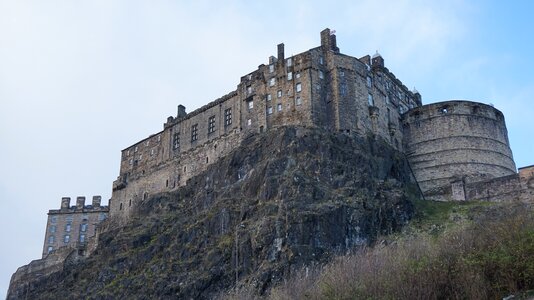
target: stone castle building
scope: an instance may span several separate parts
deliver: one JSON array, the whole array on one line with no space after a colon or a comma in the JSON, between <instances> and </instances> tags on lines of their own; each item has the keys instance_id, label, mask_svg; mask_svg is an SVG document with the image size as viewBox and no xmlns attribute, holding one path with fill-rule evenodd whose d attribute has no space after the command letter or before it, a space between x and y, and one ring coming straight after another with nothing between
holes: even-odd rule
<instances>
[{"instance_id":1,"label":"stone castle building","mask_svg":"<svg viewBox=\"0 0 534 300\"><path fill-rule=\"evenodd\" d=\"M234 91L190 113L186 113L184 106L179 105L176 117L168 117L162 130L123 150L119 176L113 184L110 213L113 217L126 217L137 203L156 193L173 190L186 184L188 179L200 173L219 158L226 155L252 134L258 134L275 127L289 125L324 128L331 131L362 135L373 134L389 142L392 147L405 153L423 195L426 199L437 200L496 199L504 195L510 198L512 190L525 190L524 182L517 172L510 147L503 113L491 106L469 101L451 101L422 105L421 95L416 91L411 91L387 69L380 54L356 58L341 53L336 42L336 37L328 28L320 33L321 41L320 46L290 57L285 57L284 44L278 44L277 57L271 56L267 65L261 64L257 69L242 77Z\"/></svg>"},{"instance_id":2,"label":"stone castle building","mask_svg":"<svg viewBox=\"0 0 534 300\"><path fill-rule=\"evenodd\" d=\"M100 196L93 197L92 205L85 205L85 197L77 197L76 206L70 206L70 198L63 198L60 210L49 210L43 250L43 258L20 268L13 276L12 282L28 281L61 269L67 258L87 255L88 239L96 234L97 225L110 215L112 220L121 221L128 217L136 205L153 194L175 190L237 147L250 136L281 126L298 126L319 128L345 134L370 135L383 139L406 156L422 195L425 199L444 201L482 200L489 201L532 201L534 194L534 166L516 169L509 143L504 117L500 111L489 105L468 101L451 101L422 105L421 95L416 91L411 91L387 69L381 54L357 58L342 54L337 46L336 37L328 28L320 33L321 45L291 57L285 57L283 44L278 45L278 53L256 69L242 77L236 89L188 114L183 106L179 104L177 114L167 118L162 130L122 150L119 177L114 181L109 207L100 205Z\"/></svg>"},{"instance_id":3,"label":"stone castle building","mask_svg":"<svg viewBox=\"0 0 534 300\"><path fill-rule=\"evenodd\" d=\"M90 238L95 235L98 224L108 217L109 210L109 206L101 206L101 196L93 196L91 205L85 205L85 197L77 197L75 206L70 206L71 197L62 197L60 209L55 209L49 210L44 242L42 256L43 258L53 251L63 247L79 249L83 251L87 245Z\"/></svg>"},{"instance_id":4,"label":"stone castle building","mask_svg":"<svg viewBox=\"0 0 534 300\"><path fill-rule=\"evenodd\" d=\"M111 216L127 216L132 206L155 193L172 190L186 184L187 180L205 170L207 166L237 147L247 136L265 131L278 126L293 125L324 128L338 132L366 134L371 132L384 138L396 149L403 150L403 137L401 115L411 109L421 106L421 97L418 92L410 90L385 67L383 58L378 54L356 58L340 53L335 37L328 28L321 32L321 45L302 53L286 58L283 44L278 45L278 57L270 57L267 65L262 64L254 71L242 77L237 89L193 112L187 114L183 106L178 106L177 116L168 118L161 131L123 150L119 176L113 184L112 198L109 203Z\"/></svg>"}]
</instances>

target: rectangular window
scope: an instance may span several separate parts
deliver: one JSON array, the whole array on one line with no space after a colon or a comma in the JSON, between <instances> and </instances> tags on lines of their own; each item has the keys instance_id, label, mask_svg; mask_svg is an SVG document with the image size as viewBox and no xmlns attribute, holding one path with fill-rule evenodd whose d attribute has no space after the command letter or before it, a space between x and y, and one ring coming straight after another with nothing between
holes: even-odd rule
<instances>
[{"instance_id":1,"label":"rectangular window","mask_svg":"<svg viewBox=\"0 0 534 300\"><path fill-rule=\"evenodd\" d=\"M270 64L272 65L269 65L269 72L272 73L274 72L274 64Z\"/></svg>"},{"instance_id":2,"label":"rectangular window","mask_svg":"<svg viewBox=\"0 0 534 300\"><path fill-rule=\"evenodd\" d=\"M155 153L155 149L151 149L150 154L152 157Z\"/></svg>"},{"instance_id":3,"label":"rectangular window","mask_svg":"<svg viewBox=\"0 0 534 300\"><path fill-rule=\"evenodd\" d=\"M210 118L209 116L208 123L208 133L212 133L215 132L215 116L211 116Z\"/></svg>"},{"instance_id":4,"label":"rectangular window","mask_svg":"<svg viewBox=\"0 0 534 300\"><path fill-rule=\"evenodd\" d=\"M225 126L228 126L232 124L232 110L233 109L229 108L225 110L224 113Z\"/></svg>"},{"instance_id":5,"label":"rectangular window","mask_svg":"<svg viewBox=\"0 0 534 300\"><path fill-rule=\"evenodd\" d=\"M273 108L272 107L268 107L267 110L267 114L269 115L273 113Z\"/></svg>"},{"instance_id":6,"label":"rectangular window","mask_svg":"<svg viewBox=\"0 0 534 300\"><path fill-rule=\"evenodd\" d=\"M134 152L137 152L138 151L138 147L137 146L134 148Z\"/></svg>"},{"instance_id":7,"label":"rectangular window","mask_svg":"<svg viewBox=\"0 0 534 300\"><path fill-rule=\"evenodd\" d=\"M374 106L374 102L373 97L371 94L368 94L368 102L369 106Z\"/></svg>"},{"instance_id":8,"label":"rectangular window","mask_svg":"<svg viewBox=\"0 0 534 300\"><path fill-rule=\"evenodd\" d=\"M287 80L290 81L291 81L293 77L293 73L292 72L288 72L287 75Z\"/></svg>"},{"instance_id":9,"label":"rectangular window","mask_svg":"<svg viewBox=\"0 0 534 300\"><path fill-rule=\"evenodd\" d=\"M268 100L266 101L271 101L272 99L272 98L271 94L267 94L266 99Z\"/></svg>"},{"instance_id":10,"label":"rectangular window","mask_svg":"<svg viewBox=\"0 0 534 300\"><path fill-rule=\"evenodd\" d=\"M277 97L280 98L282 97L282 92L283 91L279 90L277 92Z\"/></svg>"},{"instance_id":11,"label":"rectangular window","mask_svg":"<svg viewBox=\"0 0 534 300\"><path fill-rule=\"evenodd\" d=\"M280 103L277 104L277 109L278 111L282 111L282 104Z\"/></svg>"},{"instance_id":12,"label":"rectangular window","mask_svg":"<svg viewBox=\"0 0 534 300\"><path fill-rule=\"evenodd\" d=\"M296 86L296 90L297 92L301 92L302 88L301 83L297 83Z\"/></svg>"},{"instance_id":13,"label":"rectangular window","mask_svg":"<svg viewBox=\"0 0 534 300\"><path fill-rule=\"evenodd\" d=\"M49 231L52 233L55 233L56 231L56 225L52 225L49 227Z\"/></svg>"},{"instance_id":14,"label":"rectangular window","mask_svg":"<svg viewBox=\"0 0 534 300\"><path fill-rule=\"evenodd\" d=\"M372 84L372 78L369 76L367 76L367 78L366 83L367 87L371 88Z\"/></svg>"},{"instance_id":15,"label":"rectangular window","mask_svg":"<svg viewBox=\"0 0 534 300\"><path fill-rule=\"evenodd\" d=\"M292 66L292 58L288 58L286 61L286 65L289 67Z\"/></svg>"},{"instance_id":16,"label":"rectangular window","mask_svg":"<svg viewBox=\"0 0 534 300\"><path fill-rule=\"evenodd\" d=\"M340 71L339 73L340 77L344 77L345 74L344 71Z\"/></svg>"},{"instance_id":17,"label":"rectangular window","mask_svg":"<svg viewBox=\"0 0 534 300\"><path fill-rule=\"evenodd\" d=\"M252 92L252 87L251 86L247 86L246 91L247 89L247 94L249 94L249 96Z\"/></svg>"},{"instance_id":18,"label":"rectangular window","mask_svg":"<svg viewBox=\"0 0 534 300\"><path fill-rule=\"evenodd\" d=\"M298 79L300 78L300 74L298 71L295 75L295 78Z\"/></svg>"},{"instance_id":19,"label":"rectangular window","mask_svg":"<svg viewBox=\"0 0 534 300\"><path fill-rule=\"evenodd\" d=\"M344 96L347 94L347 89L346 84L342 83L340 86L340 93L343 97Z\"/></svg>"},{"instance_id":20,"label":"rectangular window","mask_svg":"<svg viewBox=\"0 0 534 300\"><path fill-rule=\"evenodd\" d=\"M198 137L198 124L194 124L191 128L191 139L192 143L193 141L197 141Z\"/></svg>"},{"instance_id":21,"label":"rectangular window","mask_svg":"<svg viewBox=\"0 0 534 300\"><path fill-rule=\"evenodd\" d=\"M319 71L319 77L320 79L324 79L324 72L323 71Z\"/></svg>"},{"instance_id":22,"label":"rectangular window","mask_svg":"<svg viewBox=\"0 0 534 300\"><path fill-rule=\"evenodd\" d=\"M65 235L64 237L64 241L65 243L69 243L70 239L70 235Z\"/></svg>"},{"instance_id":23,"label":"rectangular window","mask_svg":"<svg viewBox=\"0 0 534 300\"><path fill-rule=\"evenodd\" d=\"M253 101L248 101L247 104L247 106L249 110L253 109Z\"/></svg>"},{"instance_id":24,"label":"rectangular window","mask_svg":"<svg viewBox=\"0 0 534 300\"><path fill-rule=\"evenodd\" d=\"M322 66L324 64L324 60L323 56L320 56L319 58L319 62Z\"/></svg>"},{"instance_id":25,"label":"rectangular window","mask_svg":"<svg viewBox=\"0 0 534 300\"><path fill-rule=\"evenodd\" d=\"M180 133L174 133L173 138L173 149L175 149L175 150L180 148Z\"/></svg>"},{"instance_id":26,"label":"rectangular window","mask_svg":"<svg viewBox=\"0 0 534 300\"><path fill-rule=\"evenodd\" d=\"M81 234L80 237L80 243L84 243L85 241L85 234Z\"/></svg>"},{"instance_id":27,"label":"rectangular window","mask_svg":"<svg viewBox=\"0 0 534 300\"><path fill-rule=\"evenodd\" d=\"M86 232L88 228L88 224L84 224L86 223L80 225L80 231L82 232Z\"/></svg>"},{"instance_id":28,"label":"rectangular window","mask_svg":"<svg viewBox=\"0 0 534 300\"><path fill-rule=\"evenodd\" d=\"M252 120L250 119L247 120L247 124L249 127L252 123Z\"/></svg>"},{"instance_id":29,"label":"rectangular window","mask_svg":"<svg viewBox=\"0 0 534 300\"><path fill-rule=\"evenodd\" d=\"M66 232L70 232L71 230L71 224L66 224L65 229Z\"/></svg>"},{"instance_id":30,"label":"rectangular window","mask_svg":"<svg viewBox=\"0 0 534 300\"><path fill-rule=\"evenodd\" d=\"M301 105L302 104L302 100L301 97L297 97L296 100L296 105Z\"/></svg>"},{"instance_id":31,"label":"rectangular window","mask_svg":"<svg viewBox=\"0 0 534 300\"><path fill-rule=\"evenodd\" d=\"M389 95L387 95L386 94L385 99L386 104L390 104L390 102Z\"/></svg>"},{"instance_id":32,"label":"rectangular window","mask_svg":"<svg viewBox=\"0 0 534 300\"><path fill-rule=\"evenodd\" d=\"M47 250L48 254L49 253L53 251L53 247L51 246L49 246Z\"/></svg>"},{"instance_id":33,"label":"rectangular window","mask_svg":"<svg viewBox=\"0 0 534 300\"><path fill-rule=\"evenodd\" d=\"M55 237L53 236L49 236L48 241L49 244L53 244L55 240Z\"/></svg>"},{"instance_id":34,"label":"rectangular window","mask_svg":"<svg viewBox=\"0 0 534 300\"><path fill-rule=\"evenodd\" d=\"M269 86L274 86L276 84L276 80L274 77L270 79L269 82Z\"/></svg>"}]
</instances>

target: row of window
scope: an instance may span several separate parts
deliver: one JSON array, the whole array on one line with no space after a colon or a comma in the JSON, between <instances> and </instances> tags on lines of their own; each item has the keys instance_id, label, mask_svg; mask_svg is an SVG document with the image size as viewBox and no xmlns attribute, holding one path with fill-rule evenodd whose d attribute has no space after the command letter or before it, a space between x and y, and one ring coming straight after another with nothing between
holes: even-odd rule
<instances>
[{"instance_id":1,"label":"row of window","mask_svg":"<svg viewBox=\"0 0 534 300\"><path fill-rule=\"evenodd\" d=\"M84 223L80 225L80 231L82 232L86 232L88 228L88 224ZM49 228L49 232L54 233L57 231L57 226L55 225L51 225ZM65 232L70 232L71 230L71 224L69 223L65 225Z\"/></svg>"},{"instance_id":2,"label":"row of window","mask_svg":"<svg viewBox=\"0 0 534 300\"><path fill-rule=\"evenodd\" d=\"M160 142L161 140L161 135L157 135L157 136L153 138L156 142ZM150 146L150 139L147 139L144 143L146 147ZM139 149L139 146L135 146L133 150L134 153L137 153ZM131 152L131 149L128 149L126 152L126 156L129 156Z\"/></svg>"},{"instance_id":3,"label":"row of window","mask_svg":"<svg viewBox=\"0 0 534 300\"><path fill-rule=\"evenodd\" d=\"M300 105L302 104L302 100L301 97L297 97L295 100L295 105L299 106ZM271 106L270 105L267 109L267 114L269 115L273 113L273 107ZM281 103L278 103L276 107L278 112L282 111L283 107Z\"/></svg>"},{"instance_id":4,"label":"row of window","mask_svg":"<svg viewBox=\"0 0 534 300\"><path fill-rule=\"evenodd\" d=\"M271 87L276 85L276 79L277 78L273 77L269 79L269 86ZM288 72L287 75L287 80L289 81L293 80L293 72ZM300 77L300 73L298 72L294 75L295 79L299 79ZM249 87L247 87L247 92L251 93L252 91L251 89L250 92L249 91ZM324 74L323 77L321 78L324 78ZM322 71L321 72L322 74Z\"/></svg>"},{"instance_id":5,"label":"row of window","mask_svg":"<svg viewBox=\"0 0 534 300\"><path fill-rule=\"evenodd\" d=\"M224 126L228 126L232 124L232 107L224 110ZM208 117L208 134L214 133L216 129L215 115ZM198 123L191 126L191 142L197 141L199 136L199 132ZM179 132L175 133L174 132L172 145L175 150L180 148L180 133ZM252 100L249 104L249 109L252 108Z\"/></svg>"},{"instance_id":6,"label":"row of window","mask_svg":"<svg viewBox=\"0 0 534 300\"><path fill-rule=\"evenodd\" d=\"M65 243L69 243L70 241L70 235L68 234L63 236L63 242ZM79 243L80 241L82 243L86 241L86 234L80 234L79 237ZM48 242L50 244L54 244L55 242L55 236L51 235L50 237L49 235ZM49 249L51 247L50 245Z\"/></svg>"}]
</instances>

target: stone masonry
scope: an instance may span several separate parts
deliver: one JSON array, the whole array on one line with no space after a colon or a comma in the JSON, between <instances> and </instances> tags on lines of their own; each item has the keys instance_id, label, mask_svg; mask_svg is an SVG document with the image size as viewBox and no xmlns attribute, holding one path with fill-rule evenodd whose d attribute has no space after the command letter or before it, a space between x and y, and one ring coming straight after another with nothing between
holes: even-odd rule
<instances>
[{"instance_id":1,"label":"stone masonry","mask_svg":"<svg viewBox=\"0 0 534 300\"><path fill-rule=\"evenodd\" d=\"M197 110L188 114L180 104L176 117L169 117L163 126L163 130L123 150L119 178L114 182L110 210L111 216L128 216L132 207L152 194L173 190L186 184L188 179L204 170L219 158L226 155L253 134L257 134L278 126L293 125L308 127L320 127L331 130L363 135L371 133L381 136L395 148L402 149L401 114L422 104L420 93L409 91L384 65L384 59L377 53L373 57L365 56L360 59L339 53L335 37L328 28L321 32L321 46L293 56L286 58L283 44L278 45L277 57L271 56L267 65L263 64L256 70L242 77L237 89Z\"/></svg>"},{"instance_id":2,"label":"stone masonry","mask_svg":"<svg viewBox=\"0 0 534 300\"><path fill-rule=\"evenodd\" d=\"M76 206L70 206L70 197L62 197L60 209L49 210L44 242L42 256L44 258L58 249L64 247L79 249L83 251L87 245L91 237L95 235L98 224L108 217L109 210L109 206L101 206L101 196L93 196L91 205L85 205L85 197L77 197Z\"/></svg>"}]
</instances>

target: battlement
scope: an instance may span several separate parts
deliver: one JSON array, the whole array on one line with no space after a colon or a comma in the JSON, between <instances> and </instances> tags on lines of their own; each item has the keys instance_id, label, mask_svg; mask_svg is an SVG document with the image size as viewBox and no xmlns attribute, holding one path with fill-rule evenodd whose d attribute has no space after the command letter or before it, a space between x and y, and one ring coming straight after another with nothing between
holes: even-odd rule
<instances>
[{"instance_id":1,"label":"battlement","mask_svg":"<svg viewBox=\"0 0 534 300\"><path fill-rule=\"evenodd\" d=\"M76 205L70 206L71 198L69 197L63 197L61 200L61 204L60 209L55 209L49 210L49 214L71 213L78 212L102 211L107 211L109 210L108 206L101 206L101 196L97 195L92 197L92 203L88 205L85 205L86 196L78 196L76 199Z\"/></svg>"}]
</instances>

